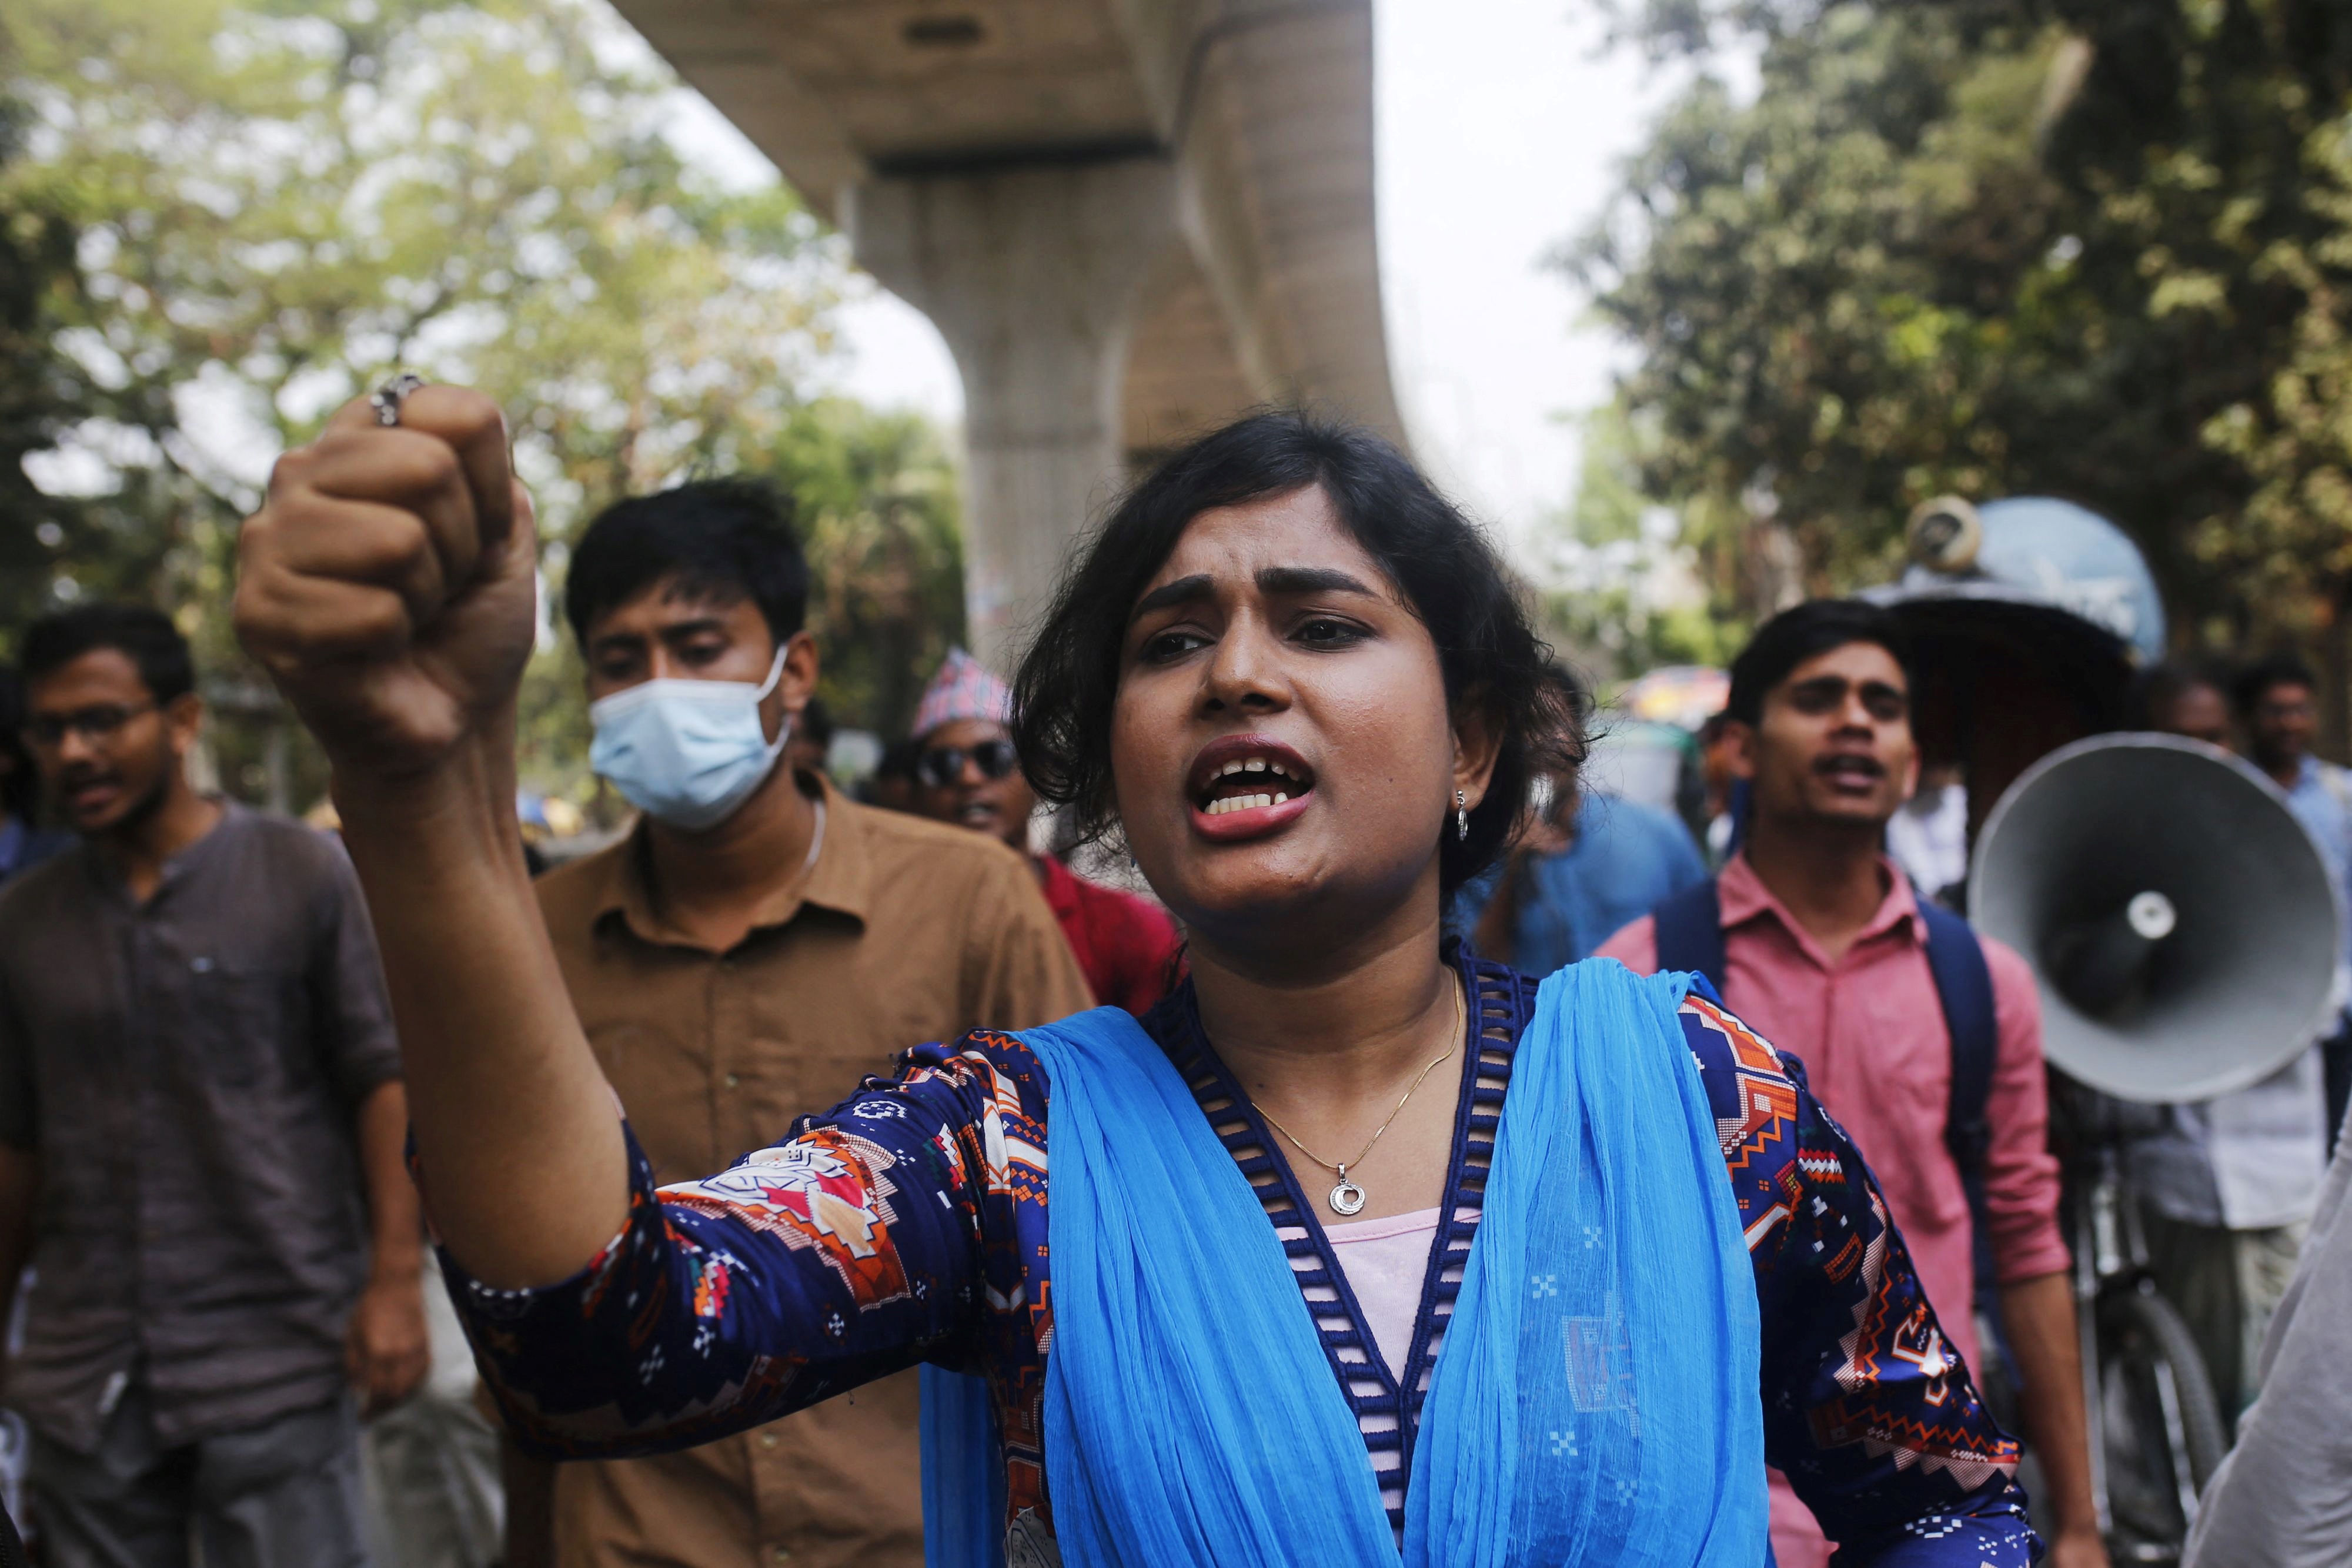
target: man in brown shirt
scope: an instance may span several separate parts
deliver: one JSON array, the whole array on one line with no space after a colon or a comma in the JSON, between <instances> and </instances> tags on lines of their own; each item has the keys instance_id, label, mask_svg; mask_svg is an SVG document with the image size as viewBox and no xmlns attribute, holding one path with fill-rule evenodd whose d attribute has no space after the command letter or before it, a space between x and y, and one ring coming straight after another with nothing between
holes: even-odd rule
<instances>
[{"instance_id":1,"label":"man in brown shirt","mask_svg":"<svg viewBox=\"0 0 2352 1568\"><path fill-rule=\"evenodd\" d=\"M802 626L806 570L776 497L723 481L696 484L619 505L596 518L573 552L565 606L587 662L597 768L646 812L624 842L542 879L541 907L584 1030L661 1181L696 1178L783 1135L794 1115L835 1104L903 1050L982 1026L1025 1028L1089 1005L1076 961L1020 859L982 836L861 806L776 760L816 681L816 651ZM921 1563L917 1376L910 1371L745 1435L659 1458L553 1466L516 1465L512 1563L730 1568Z\"/></svg>"}]
</instances>

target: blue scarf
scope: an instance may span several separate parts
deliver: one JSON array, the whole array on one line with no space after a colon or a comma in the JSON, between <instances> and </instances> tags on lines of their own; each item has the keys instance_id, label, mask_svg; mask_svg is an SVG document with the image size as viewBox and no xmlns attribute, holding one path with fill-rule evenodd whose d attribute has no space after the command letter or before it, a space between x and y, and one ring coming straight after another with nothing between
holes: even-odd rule
<instances>
[{"instance_id":1,"label":"blue scarf","mask_svg":"<svg viewBox=\"0 0 2352 1568\"><path fill-rule=\"evenodd\" d=\"M1479 1225L1423 1410L1409 1490L1403 1562L1414 1568L1503 1568L1524 1563L1752 1568L1766 1558L1758 1312L1752 1276L1705 1096L1675 1016L1688 977L1638 978L1612 961L1586 961L1547 978L1516 1055ZM1050 1229L1055 1317L1044 1408L1049 1487L1062 1561L1071 1568L1399 1563L1398 1552L1363 1441L1264 1208L1163 1051L1124 1012L1102 1008L1022 1035L1049 1071ZM982 1385L925 1368L924 1455L929 1568L991 1568L1003 1563L1001 1463Z\"/></svg>"}]
</instances>

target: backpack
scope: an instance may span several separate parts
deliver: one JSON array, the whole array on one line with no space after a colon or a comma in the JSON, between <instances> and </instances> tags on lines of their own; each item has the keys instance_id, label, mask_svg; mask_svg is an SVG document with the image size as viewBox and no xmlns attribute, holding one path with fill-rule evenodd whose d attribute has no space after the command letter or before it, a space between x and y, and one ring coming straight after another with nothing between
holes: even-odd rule
<instances>
[{"instance_id":1,"label":"backpack","mask_svg":"<svg viewBox=\"0 0 2352 1568\"><path fill-rule=\"evenodd\" d=\"M1997 1051L1997 1027L1992 983L1981 946L1969 924L1959 915L1923 898L1916 904L1927 930L1926 953L1950 1040L1951 1069L1946 1140L1962 1181L1970 1214L1976 1314L1994 1331L1984 1350L2007 1368L2008 1354L2001 1338L1984 1179L1990 1136L1987 1110ZM1689 970L1703 975L1720 994L1727 975L1726 947L1717 882L1708 878L1669 898L1654 910L1657 962L1661 970Z\"/></svg>"}]
</instances>

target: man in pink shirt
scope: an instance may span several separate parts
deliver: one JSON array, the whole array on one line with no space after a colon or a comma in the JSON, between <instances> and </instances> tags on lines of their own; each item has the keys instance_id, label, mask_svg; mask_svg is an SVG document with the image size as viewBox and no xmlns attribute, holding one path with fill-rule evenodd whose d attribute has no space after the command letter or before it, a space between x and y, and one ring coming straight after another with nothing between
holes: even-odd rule
<instances>
[{"instance_id":1,"label":"man in pink shirt","mask_svg":"<svg viewBox=\"0 0 2352 1568\"><path fill-rule=\"evenodd\" d=\"M1751 815L1745 841L1718 879L1726 1003L1767 1038L1802 1061L1813 1092L1851 1134L1879 1180L1953 1350L1975 1365L1973 1222L1963 1175L1947 1143L1954 1053L1911 885L1883 852L1885 825L1915 787L1918 772L1901 632L1885 612L1852 601L1811 601L1769 622L1733 665L1727 728L1733 770L1750 786ZM2059 1167L2045 1147L2046 1094L2038 999L2029 967L2012 949L1979 937L1991 983L1997 1043L1984 1115L1990 1135L1979 1173L2005 1336L2021 1378L2021 1410L2053 1516L2051 1568L2105 1568L2093 1497L2068 1252L2058 1226ZM1770 1531L1779 1568L1824 1568L1830 1550L1808 1511L1776 1472ZM1658 967L1655 919L1646 916L1616 934L1598 950L1644 974Z\"/></svg>"}]
</instances>

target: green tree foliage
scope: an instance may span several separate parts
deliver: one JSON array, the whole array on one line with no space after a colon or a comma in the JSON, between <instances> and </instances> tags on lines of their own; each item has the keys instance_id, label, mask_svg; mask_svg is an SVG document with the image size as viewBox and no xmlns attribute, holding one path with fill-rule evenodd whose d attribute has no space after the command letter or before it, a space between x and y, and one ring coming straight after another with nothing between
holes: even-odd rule
<instances>
[{"instance_id":1,"label":"green tree foliage","mask_svg":"<svg viewBox=\"0 0 2352 1568\"><path fill-rule=\"evenodd\" d=\"M1686 507L1703 549L1755 559L1786 548L1801 589L1834 591L1888 575L1908 507L1933 493L2058 493L2108 514L2138 539L2188 625L2238 639L2324 620L2347 580L2344 410L2352 12L2332 0L1655 0L1626 18L1627 31L1655 50L1699 56L1736 43L1760 60L1760 91L1748 100L1703 74L1630 164L1616 209L1562 256L1643 356L1622 387L1627 408L1656 432L1639 455L1644 491ZM1725 588L1749 611L1769 609L1791 586L1753 570Z\"/></svg>"},{"instance_id":2,"label":"green tree foliage","mask_svg":"<svg viewBox=\"0 0 2352 1568\"><path fill-rule=\"evenodd\" d=\"M819 691L835 713L854 717L890 738L906 734L923 689L950 648L964 639L961 540L956 475L934 429L920 417L904 413L877 413L845 399L827 398L807 404L770 447L765 468L797 501L799 524L812 568L811 622L822 630L824 661Z\"/></svg>"},{"instance_id":3,"label":"green tree foliage","mask_svg":"<svg viewBox=\"0 0 2352 1568\"><path fill-rule=\"evenodd\" d=\"M39 491L23 470L24 456L45 450L89 412L89 392L73 364L56 350L45 329L75 281L73 226L56 210L28 205L0 211L0 629L21 623L39 608L47 591L47 573L54 553L77 543L87 520L81 508ZM0 101L0 168L16 153L23 127L20 109Z\"/></svg>"},{"instance_id":4,"label":"green tree foliage","mask_svg":"<svg viewBox=\"0 0 2352 1568\"><path fill-rule=\"evenodd\" d=\"M1713 531L1687 526L1704 502L1695 502L1679 513L1643 493L1643 455L1655 436L1651 421L1636 419L1620 400L1584 420L1580 477L1572 507L1554 523L1549 558L1541 563L1546 588L1538 598L1547 634L1587 676L1610 681L1675 664L1722 664L1736 652L1748 628L1741 618L1714 612L1732 597L1713 588L1711 575L1737 566L1727 552L1710 547Z\"/></svg>"},{"instance_id":5,"label":"green tree foliage","mask_svg":"<svg viewBox=\"0 0 2352 1568\"><path fill-rule=\"evenodd\" d=\"M2352 582L2352 134L2320 134L2311 140L2312 185L2304 199L2334 225L2315 238L2284 240L2268 248L2258 265L2304 293L2304 308L2294 324L2292 356L2273 373L2263 393L2230 404L2204 427L2208 442L2239 461L2254 485L2238 528L2226 517L2210 518L2193 538L2198 559L2240 581L2252 601L2294 603L2308 600L2313 582L2336 585L2330 642L2339 661L2347 612L2343 585Z\"/></svg>"},{"instance_id":6,"label":"green tree foliage","mask_svg":"<svg viewBox=\"0 0 2352 1568\"><path fill-rule=\"evenodd\" d=\"M256 693L250 737L224 725L232 783L257 786L262 736L284 731L242 669L226 622L236 522L257 504L269 459L396 367L489 390L514 418L518 465L539 500L550 574L560 579L565 538L605 501L703 472L770 471L824 488L804 506L821 574L841 572L830 557L900 554L921 591L837 594L824 614L937 613L940 582L959 571L950 471L935 443L908 423L810 399L813 374L831 353L830 314L848 274L845 250L782 184L727 189L682 158L665 135L675 82L595 0L12 0L13 90L29 110L23 155L0 171L0 215L54 211L78 229L77 287L56 300L47 340L91 385L98 403L38 474L107 520L106 546L60 538L42 563L51 596L131 591L173 606L225 695ZM572 654L553 636L532 675L525 767L546 783L577 783L585 750ZM857 704L889 683L868 673L843 688Z\"/></svg>"}]
</instances>

